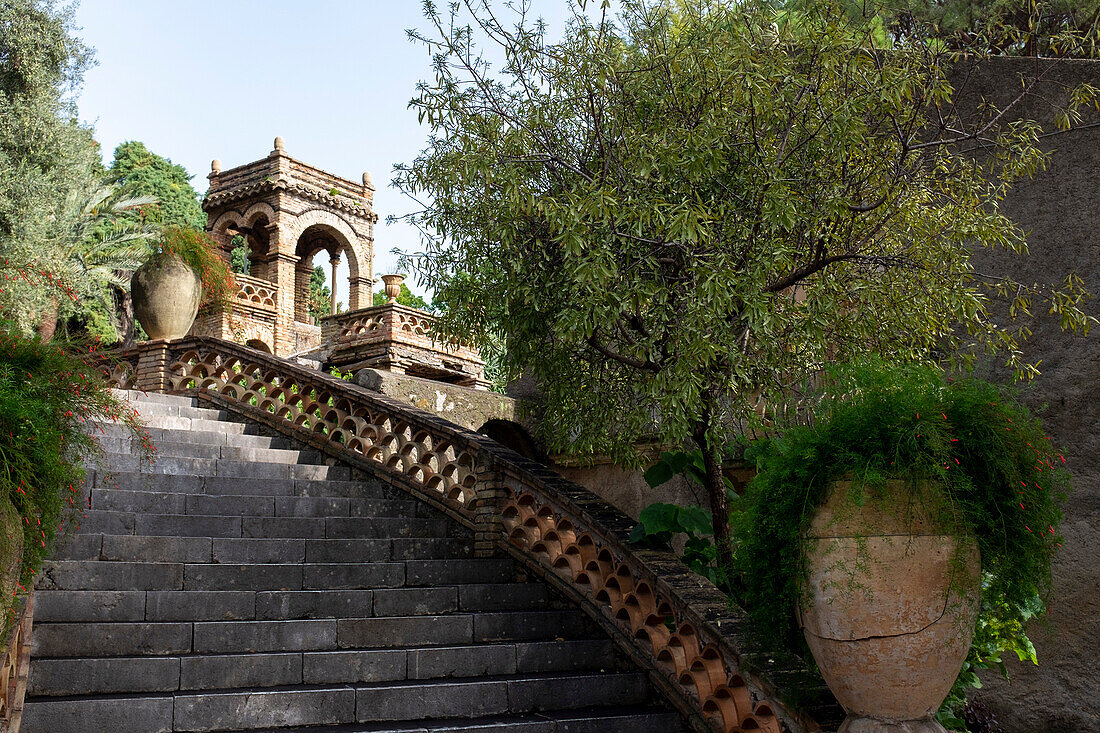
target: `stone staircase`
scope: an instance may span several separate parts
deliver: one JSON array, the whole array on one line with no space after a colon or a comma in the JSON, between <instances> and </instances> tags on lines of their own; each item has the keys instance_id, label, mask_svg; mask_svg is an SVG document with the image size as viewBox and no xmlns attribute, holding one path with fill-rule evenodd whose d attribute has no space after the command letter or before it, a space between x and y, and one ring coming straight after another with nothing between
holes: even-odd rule
<instances>
[{"instance_id":1,"label":"stone staircase","mask_svg":"<svg viewBox=\"0 0 1100 733\"><path fill-rule=\"evenodd\" d=\"M516 730L522 733L678 732L681 719L655 698L645 675L621 660L612 643L579 611L556 599L542 584L527 582L510 559L474 559L470 531L395 488L375 480L357 480L348 467L323 465L319 455L215 410L199 408L188 398L125 393L150 425L158 459L143 467L131 452L131 439L116 425L102 425L111 475L89 473L89 508L79 531L66 540L37 583L31 672L22 733L208 731L459 732Z\"/></svg>"}]
</instances>

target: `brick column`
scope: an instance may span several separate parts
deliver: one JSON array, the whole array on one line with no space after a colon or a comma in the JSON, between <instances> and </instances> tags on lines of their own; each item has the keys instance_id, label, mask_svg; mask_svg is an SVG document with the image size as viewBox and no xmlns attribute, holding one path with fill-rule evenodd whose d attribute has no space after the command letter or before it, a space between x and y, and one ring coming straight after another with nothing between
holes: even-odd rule
<instances>
[{"instance_id":1,"label":"brick column","mask_svg":"<svg viewBox=\"0 0 1100 733\"><path fill-rule=\"evenodd\" d=\"M476 475L474 508L475 516L474 557L490 557L497 554L497 544L504 534L501 514L507 494L503 481L503 477L496 460L484 453L480 453L475 468Z\"/></svg>"},{"instance_id":2,"label":"brick column","mask_svg":"<svg viewBox=\"0 0 1100 733\"><path fill-rule=\"evenodd\" d=\"M168 341L162 339L146 343L137 361L134 378L136 389L147 392L167 392L170 386L168 376L168 368L170 361L168 346Z\"/></svg>"},{"instance_id":3,"label":"brick column","mask_svg":"<svg viewBox=\"0 0 1100 733\"><path fill-rule=\"evenodd\" d=\"M350 278L349 285L349 293L348 306L349 310L356 310L362 308L366 308L372 306L372 297L373 281L368 277L359 276Z\"/></svg>"},{"instance_id":4,"label":"brick column","mask_svg":"<svg viewBox=\"0 0 1100 733\"><path fill-rule=\"evenodd\" d=\"M280 251L273 260L272 266L275 271L275 282L278 294L277 302L278 306L276 318L273 349L275 355L282 356L292 353L294 349L294 322L298 306L297 289L297 273L300 257Z\"/></svg>"}]
</instances>

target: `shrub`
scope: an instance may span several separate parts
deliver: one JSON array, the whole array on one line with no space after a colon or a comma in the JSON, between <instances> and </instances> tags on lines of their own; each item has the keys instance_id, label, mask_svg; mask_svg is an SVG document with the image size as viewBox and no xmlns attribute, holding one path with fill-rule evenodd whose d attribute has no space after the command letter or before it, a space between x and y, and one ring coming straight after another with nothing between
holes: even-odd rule
<instances>
[{"instance_id":1,"label":"shrub","mask_svg":"<svg viewBox=\"0 0 1100 733\"><path fill-rule=\"evenodd\" d=\"M201 307L221 311L228 310L237 293L237 286L228 262L219 253L219 247L216 241L206 233L184 226L170 226L164 228L161 235L153 243L152 263L156 263L163 257L173 255L180 258L200 276L203 292Z\"/></svg>"},{"instance_id":2,"label":"shrub","mask_svg":"<svg viewBox=\"0 0 1100 733\"><path fill-rule=\"evenodd\" d=\"M22 519L24 535L21 583L26 588L61 532L78 520L82 494L79 486L85 475L83 462L102 453L92 432L95 420L118 420L137 436L146 450L151 450L148 435L142 430L133 409L109 390L102 378L102 366L93 366L94 349L88 348L83 356L68 348L22 337L12 324L0 323L0 493L9 498Z\"/></svg>"}]
</instances>

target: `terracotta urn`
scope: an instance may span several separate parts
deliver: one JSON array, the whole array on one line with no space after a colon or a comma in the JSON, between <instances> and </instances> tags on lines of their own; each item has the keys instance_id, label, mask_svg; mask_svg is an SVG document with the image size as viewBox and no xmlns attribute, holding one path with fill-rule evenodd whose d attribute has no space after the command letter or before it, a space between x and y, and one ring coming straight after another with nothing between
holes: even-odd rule
<instances>
[{"instance_id":1,"label":"terracotta urn","mask_svg":"<svg viewBox=\"0 0 1100 733\"><path fill-rule=\"evenodd\" d=\"M385 288L385 293L387 297L387 303L396 303L401 291L401 286L405 279L405 275L395 274L381 275Z\"/></svg>"},{"instance_id":2,"label":"terracotta urn","mask_svg":"<svg viewBox=\"0 0 1100 733\"><path fill-rule=\"evenodd\" d=\"M956 679L969 648L980 603L980 557L974 539L954 531L949 504L937 485L916 486L900 481L890 481L883 492L856 502L857 491L851 482L835 482L806 534L807 588L808 605L801 610L804 634L825 680L849 716L837 733L945 733L934 716Z\"/></svg>"},{"instance_id":3,"label":"terracotta urn","mask_svg":"<svg viewBox=\"0 0 1100 733\"><path fill-rule=\"evenodd\" d=\"M197 314L202 294L201 282L198 274L180 258L173 256L155 256L135 272L131 280L131 292L135 315L150 339L178 339L186 336Z\"/></svg>"}]
</instances>

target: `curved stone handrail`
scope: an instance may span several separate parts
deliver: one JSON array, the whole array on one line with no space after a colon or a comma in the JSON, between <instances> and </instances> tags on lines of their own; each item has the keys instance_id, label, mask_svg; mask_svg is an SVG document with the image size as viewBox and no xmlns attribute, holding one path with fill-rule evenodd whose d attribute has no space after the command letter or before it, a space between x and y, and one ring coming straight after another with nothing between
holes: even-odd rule
<instances>
[{"instance_id":1,"label":"curved stone handrail","mask_svg":"<svg viewBox=\"0 0 1100 733\"><path fill-rule=\"evenodd\" d=\"M837 724L844 715L818 678L786 660L779 662L765 654L746 652L745 619L711 583L693 573L669 552L637 549L627 539L634 522L585 489L481 435L348 382L236 344L209 338L191 338L174 342L154 342L117 354L103 373L114 386L194 395L305 441L328 454L399 485L441 509L475 531L475 552L485 555L502 548L571 597L613 636L697 731L807 733ZM778 690L797 691L798 707L780 701Z\"/></svg>"},{"instance_id":2,"label":"curved stone handrail","mask_svg":"<svg viewBox=\"0 0 1100 733\"><path fill-rule=\"evenodd\" d=\"M14 619L3 656L0 660L0 730L10 733L18 733L20 728L30 663L30 640L33 616L34 598L33 588L23 600L23 605Z\"/></svg>"}]
</instances>

